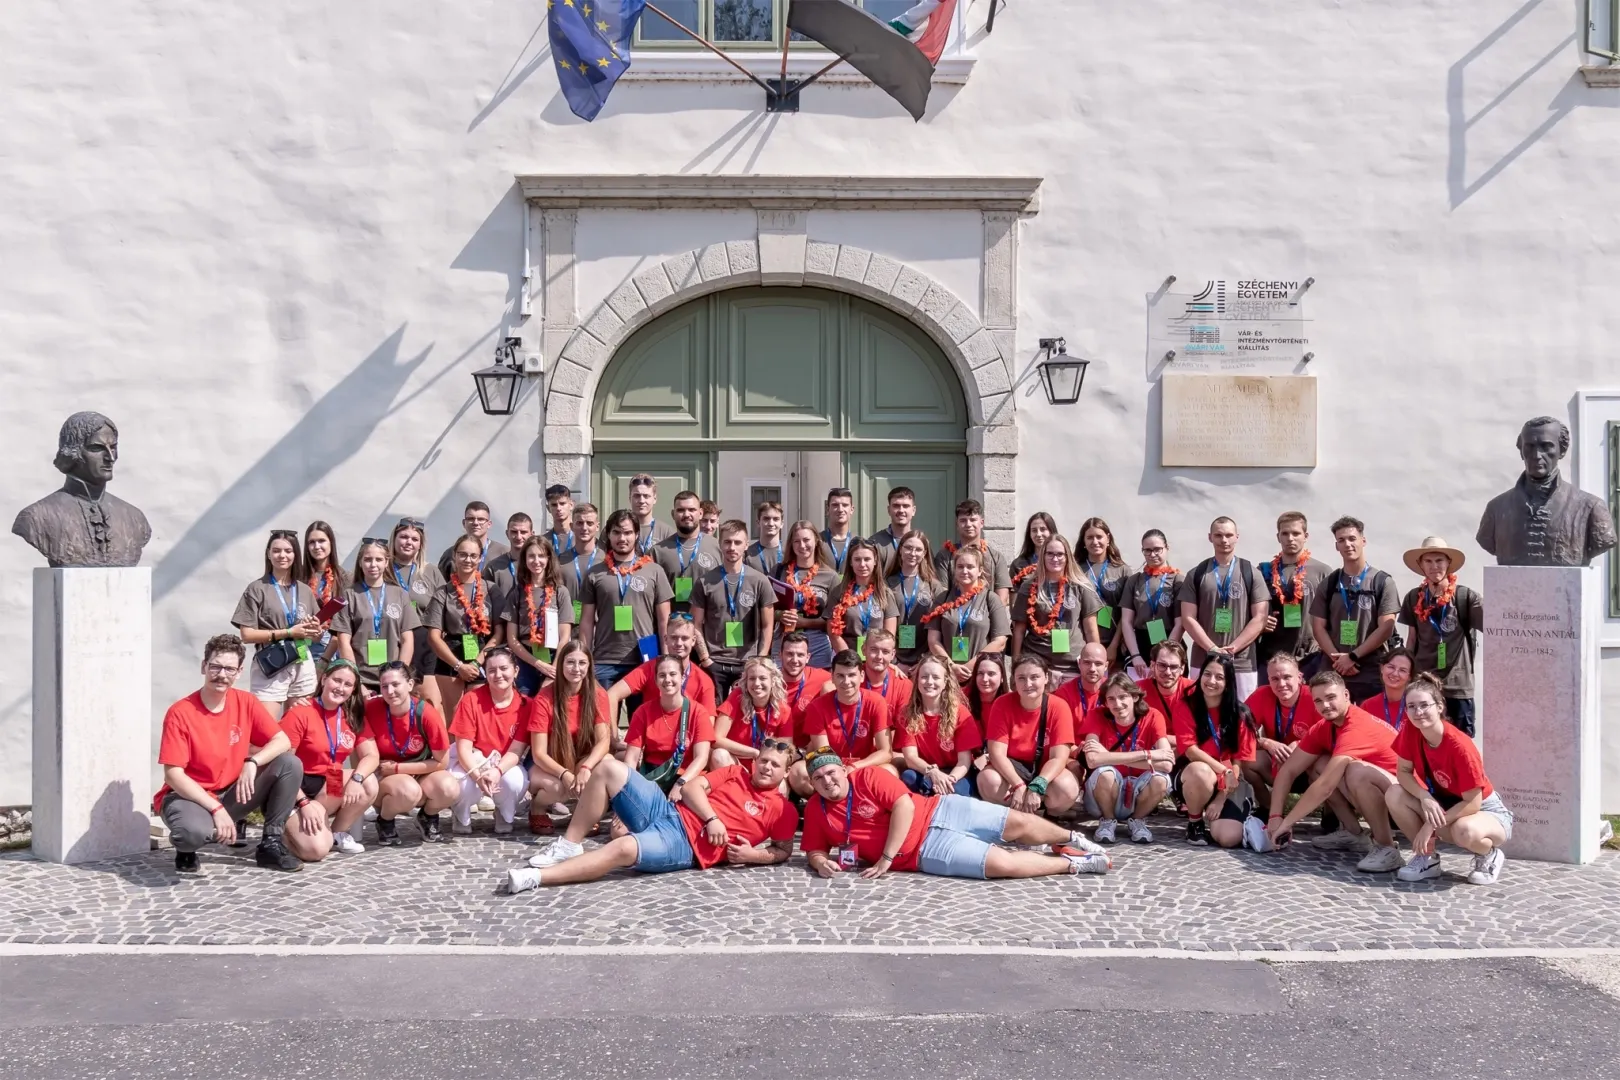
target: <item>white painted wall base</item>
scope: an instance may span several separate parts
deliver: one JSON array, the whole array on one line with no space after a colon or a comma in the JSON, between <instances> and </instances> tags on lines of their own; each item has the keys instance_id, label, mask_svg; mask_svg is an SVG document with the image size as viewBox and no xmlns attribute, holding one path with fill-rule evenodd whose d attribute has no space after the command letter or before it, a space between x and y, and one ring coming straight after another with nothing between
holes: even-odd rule
<instances>
[{"instance_id":1,"label":"white painted wall base","mask_svg":"<svg viewBox=\"0 0 1620 1080\"><path fill-rule=\"evenodd\" d=\"M1485 567L1482 707L1485 764L1492 784L1515 816L1514 835L1505 849L1514 857L1569 863L1588 863L1598 855L1600 763L1599 645L1603 610L1600 574L1589 568Z\"/></svg>"},{"instance_id":2,"label":"white painted wall base","mask_svg":"<svg viewBox=\"0 0 1620 1080\"><path fill-rule=\"evenodd\" d=\"M152 640L150 568L35 569L34 573L33 791L33 852L51 862L76 863L145 851L149 848Z\"/></svg>"}]
</instances>

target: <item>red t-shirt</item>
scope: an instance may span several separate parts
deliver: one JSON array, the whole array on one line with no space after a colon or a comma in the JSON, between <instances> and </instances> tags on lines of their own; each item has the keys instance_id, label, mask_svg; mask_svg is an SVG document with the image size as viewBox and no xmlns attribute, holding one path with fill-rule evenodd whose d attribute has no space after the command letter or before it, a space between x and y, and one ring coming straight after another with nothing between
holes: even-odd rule
<instances>
[{"instance_id":1,"label":"red t-shirt","mask_svg":"<svg viewBox=\"0 0 1620 1080\"><path fill-rule=\"evenodd\" d=\"M909 796L914 804L914 818L891 870L910 871L917 868L921 845L939 802L939 796L912 795L899 779L884 769L866 768L848 773L849 791L844 799L828 804L817 794L805 804L802 850L829 852L832 847L854 846L860 861L870 864L877 862L885 852L892 809L900 798Z\"/></svg>"},{"instance_id":2,"label":"red t-shirt","mask_svg":"<svg viewBox=\"0 0 1620 1080\"><path fill-rule=\"evenodd\" d=\"M680 724L681 708L665 713L656 697L642 704L632 716L626 736L627 746L641 747L643 761L650 766L662 765L674 755ZM693 701L688 712L688 725L686 745L679 767L683 767L690 763L693 749L700 742L714 743L715 735L712 710Z\"/></svg>"},{"instance_id":3,"label":"red t-shirt","mask_svg":"<svg viewBox=\"0 0 1620 1080\"><path fill-rule=\"evenodd\" d=\"M227 690L221 712L211 713L203 703L200 690L174 703L164 716L158 761L161 765L181 767L189 777L210 793L217 793L236 783L253 745L264 746L280 732L275 720L256 697L246 691L233 688ZM166 783L154 797L154 813L160 812L162 800L170 790Z\"/></svg>"},{"instance_id":4,"label":"red t-shirt","mask_svg":"<svg viewBox=\"0 0 1620 1080\"><path fill-rule=\"evenodd\" d=\"M458 704L448 733L455 739L470 739L475 749L485 756L504 754L513 742L522 738L529 710L529 699L514 691L510 701L504 709L496 709L489 687L479 686L466 692Z\"/></svg>"},{"instance_id":5,"label":"red t-shirt","mask_svg":"<svg viewBox=\"0 0 1620 1080\"><path fill-rule=\"evenodd\" d=\"M880 694L862 689L857 704L846 706L841 704L836 693L818 696L805 710L802 731L808 745L829 747L848 764L873 754L876 734L891 727L887 706Z\"/></svg>"},{"instance_id":6,"label":"red t-shirt","mask_svg":"<svg viewBox=\"0 0 1620 1080\"><path fill-rule=\"evenodd\" d=\"M784 843L791 842L798 828L798 816L794 807L775 786L762 792L753 786L751 768L739 764L704 774L708 786L707 796L710 807L726 828L728 841L757 846L768 840ZM678 808L684 828L700 868L709 868L725 860L725 845L711 845L704 835L704 827L694 811L682 803Z\"/></svg>"},{"instance_id":7,"label":"red t-shirt","mask_svg":"<svg viewBox=\"0 0 1620 1080\"><path fill-rule=\"evenodd\" d=\"M553 733L555 710L553 687L547 685L531 701L523 731L528 734L545 733L549 738ZM586 688L594 695L594 723L612 726L614 722L607 692L591 680ZM566 706L566 718L569 737L577 736L579 731L582 693L571 694Z\"/></svg>"},{"instance_id":8,"label":"red t-shirt","mask_svg":"<svg viewBox=\"0 0 1620 1080\"><path fill-rule=\"evenodd\" d=\"M1397 769L1397 757L1392 745L1396 733L1388 725L1356 706L1350 706L1343 724L1337 729L1326 719L1319 720L1299 742L1298 750L1314 755L1347 756L1384 769L1393 775Z\"/></svg>"},{"instance_id":9,"label":"red t-shirt","mask_svg":"<svg viewBox=\"0 0 1620 1080\"><path fill-rule=\"evenodd\" d=\"M757 713L753 722L743 716L742 691L740 684L732 690L718 711L716 725L718 737L719 717L725 717L730 721L725 736L735 741L758 749L761 739L766 737L793 742L795 734L795 713L786 703L769 715ZM755 721L759 729L759 737L755 738Z\"/></svg>"},{"instance_id":10,"label":"red t-shirt","mask_svg":"<svg viewBox=\"0 0 1620 1080\"><path fill-rule=\"evenodd\" d=\"M786 701L792 712L795 742L802 749L808 745L803 727L804 715L809 706L822 695L822 688L830 683L832 675L828 671L807 666L798 679L788 679L784 676L787 695Z\"/></svg>"},{"instance_id":11,"label":"red t-shirt","mask_svg":"<svg viewBox=\"0 0 1620 1080\"><path fill-rule=\"evenodd\" d=\"M1153 749L1168 733L1168 722L1160 711L1150 707L1144 717L1132 728L1119 728L1110 712L1104 708L1095 708L1085 714L1076 732L1076 741L1083 748L1088 735L1095 735L1105 752L1116 753L1132 752ZM1147 767L1123 765L1112 766L1125 776L1138 776L1150 771Z\"/></svg>"},{"instance_id":12,"label":"red t-shirt","mask_svg":"<svg viewBox=\"0 0 1620 1080\"><path fill-rule=\"evenodd\" d=\"M1391 701L1381 693L1360 703L1360 708L1389 726L1397 734L1404 730L1406 718L1406 710L1404 697Z\"/></svg>"},{"instance_id":13,"label":"red t-shirt","mask_svg":"<svg viewBox=\"0 0 1620 1080\"><path fill-rule=\"evenodd\" d=\"M449 747L449 735L440 712L430 704L414 700L405 715L391 718L387 704L381 697L373 697L366 702L361 740L376 741L381 761L407 762L419 759L425 746L432 757L444 752Z\"/></svg>"},{"instance_id":14,"label":"red t-shirt","mask_svg":"<svg viewBox=\"0 0 1620 1080\"><path fill-rule=\"evenodd\" d=\"M900 750L914 745L925 762L947 771L956 767L958 755L963 752L974 753L984 745L983 735L977 721L966 706L960 706L955 728L950 739L941 739L939 733L940 715L925 715L922 731L914 733L903 725L896 728L895 749Z\"/></svg>"},{"instance_id":15,"label":"red t-shirt","mask_svg":"<svg viewBox=\"0 0 1620 1080\"><path fill-rule=\"evenodd\" d=\"M702 705L712 712L716 706L716 689L712 678L695 663L690 663L682 683L682 693L696 705ZM623 678L623 682L631 692L640 695L645 699L658 697L658 690L655 678L656 659L642 663Z\"/></svg>"},{"instance_id":16,"label":"red t-shirt","mask_svg":"<svg viewBox=\"0 0 1620 1080\"><path fill-rule=\"evenodd\" d=\"M343 766L356 745L356 736L342 708L327 715L323 706L310 702L287 709L279 724L291 742L293 751L302 763L306 776L321 775L326 776L326 794L341 797Z\"/></svg>"},{"instance_id":17,"label":"red t-shirt","mask_svg":"<svg viewBox=\"0 0 1620 1080\"><path fill-rule=\"evenodd\" d=\"M1270 685L1260 685L1245 701L1263 737L1285 743L1297 742L1321 719L1306 688L1302 687L1292 709L1281 706ZM1283 733L1278 735L1279 724Z\"/></svg>"},{"instance_id":18,"label":"red t-shirt","mask_svg":"<svg viewBox=\"0 0 1620 1080\"><path fill-rule=\"evenodd\" d=\"M1102 684L1093 690L1089 690L1082 694L1083 687L1081 679L1077 678L1065 683L1051 695L1066 703L1075 717L1083 718L1093 710L1102 706Z\"/></svg>"},{"instance_id":19,"label":"red t-shirt","mask_svg":"<svg viewBox=\"0 0 1620 1080\"><path fill-rule=\"evenodd\" d=\"M1036 769L1042 764L1034 761L1040 710L1025 710L1018 694L1011 693L1001 696L992 706L985 722L985 741L1006 743L1008 757ZM1049 759L1052 746L1075 743L1074 718L1069 705L1053 696L1048 696L1045 758Z\"/></svg>"},{"instance_id":20,"label":"red t-shirt","mask_svg":"<svg viewBox=\"0 0 1620 1080\"><path fill-rule=\"evenodd\" d=\"M911 680L891 666L875 686L866 681L869 676L863 671L863 688L878 694L883 698L891 719L898 717L912 696L913 684Z\"/></svg>"},{"instance_id":21,"label":"red t-shirt","mask_svg":"<svg viewBox=\"0 0 1620 1080\"><path fill-rule=\"evenodd\" d=\"M1228 765L1240 761L1254 760L1257 746L1255 731L1247 724L1240 724L1236 748L1217 743L1216 733L1205 732L1206 737L1200 740L1197 735L1197 725L1190 707L1183 701L1179 701L1170 722L1170 731L1174 738L1178 756L1185 757L1188 749L1196 743L1199 749L1216 760Z\"/></svg>"},{"instance_id":22,"label":"red t-shirt","mask_svg":"<svg viewBox=\"0 0 1620 1080\"><path fill-rule=\"evenodd\" d=\"M1196 686L1195 680L1179 678L1176 690L1170 695L1165 695L1153 678L1137 681L1138 687L1142 689L1150 706L1159 710L1166 718L1170 732L1174 734L1179 721L1191 726L1191 714L1184 699L1187 692Z\"/></svg>"},{"instance_id":23,"label":"red t-shirt","mask_svg":"<svg viewBox=\"0 0 1620 1080\"><path fill-rule=\"evenodd\" d=\"M1442 741L1438 747L1429 746L1420 729L1414 724L1406 724L1395 737L1393 748L1396 755L1412 764L1414 775L1421 783L1432 777L1433 785L1448 795L1459 798L1476 788L1481 789L1481 798L1489 798L1495 791L1485 773L1481 756L1473 740L1457 728L1447 722L1443 728Z\"/></svg>"}]
</instances>

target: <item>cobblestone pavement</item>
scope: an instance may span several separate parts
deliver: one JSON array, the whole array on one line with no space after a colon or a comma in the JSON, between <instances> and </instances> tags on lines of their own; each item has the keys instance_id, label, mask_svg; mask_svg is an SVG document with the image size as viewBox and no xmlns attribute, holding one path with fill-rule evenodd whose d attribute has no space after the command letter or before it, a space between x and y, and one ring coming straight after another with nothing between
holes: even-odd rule
<instances>
[{"instance_id":1,"label":"cobblestone pavement","mask_svg":"<svg viewBox=\"0 0 1620 1080\"><path fill-rule=\"evenodd\" d=\"M1188 847L1173 819L1155 821L1158 844L1115 846L1115 870L1104 877L1065 877L1016 882L971 882L895 873L875 882L815 878L797 854L787 865L639 877L622 873L592 884L504 896L504 870L521 863L545 841L524 832L497 839L484 819L475 834L439 848L419 845L414 824L401 821L402 847L331 858L292 876L255 869L250 850L206 849L202 876L181 880L168 850L74 867L45 864L17 851L0 857L0 943L164 945L720 945L1027 946L1059 949L1148 948L1192 951L1620 947L1620 852L1582 868L1510 860L1497 886L1471 886L1462 879L1471 859L1448 852L1445 878L1415 885L1354 871L1354 855L1314 850L1305 842L1273 856Z\"/></svg>"}]
</instances>

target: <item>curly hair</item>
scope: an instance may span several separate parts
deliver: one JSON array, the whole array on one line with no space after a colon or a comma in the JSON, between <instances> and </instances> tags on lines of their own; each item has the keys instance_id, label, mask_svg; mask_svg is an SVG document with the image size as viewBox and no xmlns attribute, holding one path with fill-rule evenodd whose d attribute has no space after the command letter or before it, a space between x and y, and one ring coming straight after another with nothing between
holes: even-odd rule
<instances>
[{"instance_id":1,"label":"curly hair","mask_svg":"<svg viewBox=\"0 0 1620 1080\"><path fill-rule=\"evenodd\" d=\"M110 430L114 439L118 437L117 426L105 415L92 411L80 411L69 416L60 428L58 449L54 461L55 467L64 474L70 473L80 462L86 442L103 427Z\"/></svg>"}]
</instances>

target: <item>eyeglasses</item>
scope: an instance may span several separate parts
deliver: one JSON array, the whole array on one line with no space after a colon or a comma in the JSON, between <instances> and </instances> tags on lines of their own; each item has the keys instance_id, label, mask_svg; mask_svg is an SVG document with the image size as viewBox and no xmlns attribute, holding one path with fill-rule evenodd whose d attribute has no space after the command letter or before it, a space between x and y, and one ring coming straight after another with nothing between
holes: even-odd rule
<instances>
[{"instance_id":1,"label":"eyeglasses","mask_svg":"<svg viewBox=\"0 0 1620 1080\"><path fill-rule=\"evenodd\" d=\"M227 675L234 676L240 674L241 668L237 666L231 666L215 663L208 663L204 669L205 673L211 676L223 676Z\"/></svg>"},{"instance_id":2,"label":"eyeglasses","mask_svg":"<svg viewBox=\"0 0 1620 1080\"><path fill-rule=\"evenodd\" d=\"M298 539L298 534L296 530L282 529L275 529L270 531L269 535L271 540L283 539L294 540Z\"/></svg>"},{"instance_id":3,"label":"eyeglasses","mask_svg":"<svg viewBox=\"0 0 1620 1080\"><path fill-rule=\"evenodd\" d=\"M1158 670L1166 672L1179 672L1182 668L1182 664L1175 662L1162 662L1156 661L1152 666Z\"/></svg>"},{"instance_id":4,"label":"eyeglasses","mask_svg":"<svg viewBox=\"0 0 1620 1080\"><path fill-rule=\"evenodd\" d=\"M418 519L407 517L402 517L396 524L396 530L402 528L410 528L420 530L425 529L425 523Z\"/></svg>"},{"instance_id":5,"label":"eyeglasses","mask_svg":"<svg viewBox=\"0 0 1620 1080\"><path fill-rule=\"evenodd\" d=\"M1161 555L1167 552L1167 548L1163 547L1144 547L1140 550L1144 556Z\"/></svg>"}]
</instances>

